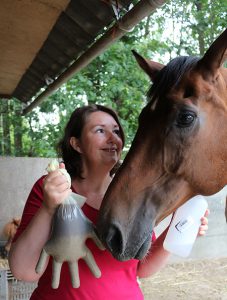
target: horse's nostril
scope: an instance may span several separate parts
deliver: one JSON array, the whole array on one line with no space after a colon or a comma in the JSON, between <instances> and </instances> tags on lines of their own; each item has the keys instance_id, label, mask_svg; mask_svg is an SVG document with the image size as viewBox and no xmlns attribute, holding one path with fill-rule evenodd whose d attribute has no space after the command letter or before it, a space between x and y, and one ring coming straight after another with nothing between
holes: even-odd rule
<instances>
[{"instance_id":1,"label":"horse's nostril","mask_svg":"<svg viewBox=\"0 0 227 300\"><path fill-rule=\"evenodd\" d=\"M106 244L109 250L113 253L121 254L123 251L123 240L122 235L120 231L115 225L111 225L106 236Z\"/></svg>"}]
</instances>

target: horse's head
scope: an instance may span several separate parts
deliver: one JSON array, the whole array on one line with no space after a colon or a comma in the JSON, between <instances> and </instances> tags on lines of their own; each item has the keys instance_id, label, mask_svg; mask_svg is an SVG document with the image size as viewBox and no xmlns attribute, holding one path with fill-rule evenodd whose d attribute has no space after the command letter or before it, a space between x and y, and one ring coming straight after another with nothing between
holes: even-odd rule
<instances>
[{"instance_id":1,"label":"horse's head","mask_svg":"<svg viewBox=\"0 0 227 300\"><path fill-rule=\"evenodd\" d=\"M139 64L150 77L154 83L149 92L149 102L140 114L138 130L130 150L123 163L108 189L101 207L98 225L100 237L115 257L121 260L133 258L141 258L145 255L150 244L153 226L194 195L199 194L208 195L219 191L227 182L227 70L221 66L225 58L225 52L227 45L227 29L210 47L203 58L181 57L175 59L165 66L145 59L135 53L136 58Z\"/></svg>"}]
</instances>

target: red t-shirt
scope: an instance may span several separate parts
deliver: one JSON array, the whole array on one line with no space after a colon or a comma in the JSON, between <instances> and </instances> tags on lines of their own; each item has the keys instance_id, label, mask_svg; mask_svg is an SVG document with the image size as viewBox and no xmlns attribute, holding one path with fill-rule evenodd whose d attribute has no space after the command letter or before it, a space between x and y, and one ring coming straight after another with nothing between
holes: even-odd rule
<instances>
[{"instance_id":1,"label":"red t-shirt","mask_svg":"<svg viewBox=\"0 0 227 300\"><path fill-rule=\"evenodd\" d=\"M94 244L92 240L87 240L87 245L94 256L94 258L102 273L101 278L95 278L86 264L82 259L78 262L80 282L80 288L73 288L71 282L70 275L67 262L62 265L59 289L51 289L52 271L52 259L49 260L49 263L44 273L39 280L38 286L33 293L30 299L33 300L139 300L144 299L136 278L137 274L137 266L139 261L134 259L123 262L118 261L112 256L110 252L106 250L102 251ZM42 204L43 199L42 184L44 176L43 175L34 185L30 193L23 212L22 220L14 239L15 241L23 231ZM85 203L82 209L85 215L95 224L97 219L98 211ZM152 239L155 239L154 234Z\"/></svg>"}]
</instances>

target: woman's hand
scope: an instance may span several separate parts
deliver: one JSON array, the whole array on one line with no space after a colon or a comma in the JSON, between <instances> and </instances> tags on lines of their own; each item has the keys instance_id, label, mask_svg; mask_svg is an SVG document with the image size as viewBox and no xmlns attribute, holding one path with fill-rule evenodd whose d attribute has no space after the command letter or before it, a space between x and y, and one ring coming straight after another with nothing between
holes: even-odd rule
<instances>
[{"instance_id":1,"label":"woman's hand","mask_svg":"<svg viewBox=\"0 0 227 300\"><path fill-rule=\"evenodd\" d=\"M203 236L205 235L207 230L208 230L208 220L207 216L208 217L210 213L209 209L207 209L204 215L201 219L201 224L199 228L198 235L199 236Z\"/></svg>"},{"instance_id":2,"label":"woman's hand","mask_svg":"<svg viewBox=\"0 0 227 300\"><path fill-rule=\"evenodd\" d=\"M46 177L43 182L43 189L44 203L43 201L44 206L48 211L51 214L53 214L58 206L70 195L71 191L67 177L60 172L59 170L55 170L48 173ZM61 168L65 168L64 164L60 163L59 167Z\"/></svg>"}]
</instances>

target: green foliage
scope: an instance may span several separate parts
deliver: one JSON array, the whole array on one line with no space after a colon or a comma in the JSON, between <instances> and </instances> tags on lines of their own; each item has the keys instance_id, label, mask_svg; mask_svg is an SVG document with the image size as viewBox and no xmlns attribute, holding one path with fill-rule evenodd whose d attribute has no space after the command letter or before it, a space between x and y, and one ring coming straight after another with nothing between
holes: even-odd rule
<instances>
[{"instance_id":1,"label":"green foliage","mask_svg":"<svg viewBox=\"0 0 227 300\"><path fill-rule=\"evenodd\" d=\"M1 142L0 155L30 156L51 157L56 156L55 147L62 135L67 120L74 109L88 103L97 103L110 106L117 111L127 134L127 150L135 134L139 114L146 102L146 93L150 84L148 78L137 65L131 51L133 49L148 58L165 63L177 55L194 55L201 56L216 37L226 27L227 7L226 0L215 1L211 0L172 0L137 25L133 31L127 34L85 68L66 83L54 94L44 101L40 106L24 117L20 116L22 106L20 102L14 99L9 101L5 100L0 101L0 119L2 126L0 132Z\"/></svg>"}]
</instances>

